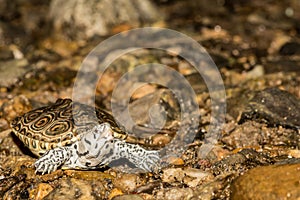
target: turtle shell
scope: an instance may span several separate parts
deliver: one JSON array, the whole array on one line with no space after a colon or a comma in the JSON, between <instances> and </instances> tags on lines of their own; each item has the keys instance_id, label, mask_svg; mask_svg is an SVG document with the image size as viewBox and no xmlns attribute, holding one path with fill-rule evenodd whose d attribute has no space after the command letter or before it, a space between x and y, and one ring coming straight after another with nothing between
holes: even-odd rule
<instances>
[{"instance_id":1,"label":"turtle shell","mask_svg":"<svg viewBox=\"0 0 300 200\"><path fill-rule=\"evenodd\" d=\"M40 156L49 150L59 146L64 146L72 144L80 138L80 135L84 134L85 132L98 124L105 122L109 122L114 133L114 137L117 137L121 139L126 139L127 135L116 123L111 115L103 110L96 109L96 116L94 107L74 102L70 99L58 99L54 104L29 111L22 116L18 117L12 121L11 126L13 132L35 155Z\"/></svg>"}]
</instances>

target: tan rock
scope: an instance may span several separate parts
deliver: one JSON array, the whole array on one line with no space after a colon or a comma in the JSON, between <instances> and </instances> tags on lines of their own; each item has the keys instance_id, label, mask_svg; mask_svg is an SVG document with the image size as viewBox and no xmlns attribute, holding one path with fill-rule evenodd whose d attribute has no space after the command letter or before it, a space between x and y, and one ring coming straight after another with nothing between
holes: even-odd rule
<instances>
[{"instance_id":1,"label":"tan rock","mask_svg":"<svg viewBox=\"0 0 300 200\"><path fill-rule=\"evenodd\" d=\"M276 165L260 167L255 168L250 170L246 173L238 178L232 183L231 188L232 192L231 197L232 200L261 200L266 199L271 200L284 199L300 199L300 164L292 164L288 165Z\"/></svg>"}]
</instances>

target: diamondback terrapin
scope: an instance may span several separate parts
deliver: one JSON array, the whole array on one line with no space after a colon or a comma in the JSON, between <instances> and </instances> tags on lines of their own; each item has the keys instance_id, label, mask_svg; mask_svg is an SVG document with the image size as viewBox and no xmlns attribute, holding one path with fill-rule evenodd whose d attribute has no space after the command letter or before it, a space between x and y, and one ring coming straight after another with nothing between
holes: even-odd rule
<instances>
[{"instance_id":1,"label":"diamondback terrapin","mask_svg":"<svg viewBox=\"0 0 300 200\"><path fill-rule=\"evenodd\" d=\"M75 102L70 99L58 99L54 104L36 109L24 114L24 115L13 120L11 124L12 130L17 137L36 155L40 158L35 162L36 172L47 173L54 171L59 167L66 169L93 169L101 167L108 164L112 161L122 158L126 158L137 167L148 171L152 171L156 165L159 159L158 151L152 150L147 150L135 143L145 143L148 141L129 136L125 131L119 127L110 114L103 110L94 108L90 106Z\"/></svg>"}]
</instances>

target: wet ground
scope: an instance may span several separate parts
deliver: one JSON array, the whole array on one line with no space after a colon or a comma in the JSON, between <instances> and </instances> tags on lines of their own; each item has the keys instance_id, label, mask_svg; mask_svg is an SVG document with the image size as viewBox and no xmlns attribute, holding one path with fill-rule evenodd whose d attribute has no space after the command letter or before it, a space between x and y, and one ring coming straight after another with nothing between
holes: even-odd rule
<instances>
[{"instance_id":1,"label":"wet ground","mask_svg":"<svg viewBox=\"0 0 300 200\"><path fill-rule=\"evenodd\" d=\"M41 12L47 8L48 3L24 4L16 9L0 7L0 10L7 9L0 19L0 144L0 197L6 199L173 199L300 199L300 113L300 39L300 4L297 0L281 1L257 1L227 0L223 1L181 1L154 1L166 19L157 21L152 25L173 29L186 34L204 46L214 61L222 76L226 91L226 108L225 123L222 127L217 142L206 156L201 155L201 147L210 140L207 135L212 114L212 103L205 83L189 63L175 53L171 54L158 50L145 49L124 55L113 62L97 84L95 99L97 106L110 110L112 100L119 109L125 102L123 98L134 83L149 77L149 73L140 73L137 77L126 82L116 98L111 100L112 94L118 81L124 73L141 64L152 63L162 63L180 72L196 92L196 102L201 115L198 129L190 128L191 118L181 120L178 114L180 105L165 88L155 84L149 84L140 88L131 96L129 109L136 123L154 128L161 120L165 120L165 128L172 129L179 121L184 128L183 137L193 131L196 133L194 140L184 146L182 155L171 157L168 161L169 165L154 173L128 173L115 167L92 171L62 170L46 175L35 174L33 164L36 159L10 131L9 123L16 117L32 109L55 102L57 98L71 98L77 73L84 58L95 46L108 37L101 36L83 40L74 40L58 34L47 34L46 18ZM130 24L121 24L112 28L109 35L130 28ZM152 75L158 79L173 81L166 76L154 70ZM159 105L149 116L147 108L154 104ZM91 80L97 79L97 73L85 72ZM168 144L168 138L157 137L161 144ZM37 23L44 27L44 31L36 27ZM194 110L189 110L192 115Z\"/></svg>"}]
</instances>

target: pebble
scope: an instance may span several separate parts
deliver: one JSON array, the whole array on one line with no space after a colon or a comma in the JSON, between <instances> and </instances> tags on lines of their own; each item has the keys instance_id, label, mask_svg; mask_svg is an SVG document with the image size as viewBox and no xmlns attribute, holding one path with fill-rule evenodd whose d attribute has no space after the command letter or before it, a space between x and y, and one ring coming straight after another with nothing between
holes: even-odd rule
<instances>
[{"instance_id":1,"label":"pebble","mask_svg":"<svg viewBox=\"0 0 300 200\"><path fill-rule=\"evenodd\" d=\"M83 180L71 178L61 178L60 181L59 186L50 192L44 199L45 200L53 200L51 199L64 200L84 199L88 199L92 200L95 199L92 194L92 188L90 183L89 185L89 182Z\"/></svg>"},{"instance_id":2,"label":"pebble","mask_svg":"<svg viewBox=\"0 0 300 200\"><path fill-rule=\"evenodd\" d=\"M260 167L255 168L250 170L246 173L238 178L232 183L231 188L232 192L231 197L232 200L249 200L253 199L257 200L264 199L272 200L283 199L300 199L300 164L292 164L288 165L276 165Z\"/></svg>"},{"instance_id":3,"label":"pebble","mask_svg":"<svg viewBox=\"0 0 300 200\"><path fill-rule=\"evenodd\" d=\"M121 195L123 196L118 196L112 199L115 200L143 200L143 198L141 196L137 195Z\"/></svg>"},{"instance_id":4,"label":"pebble","mask_svg":"<svg viewBox=\"0 0 300 200\"><path fill-rule=\"evenodd\" d=\"M174 188L162 190L159 191L156 196L156 199L172 200L176 200L189 199L194 196L193 191L191 188L178 188L176 187Z\"/></svg>"},{"instance_id":5,"label":"pebble","mask_svg":"<svg viewBox=\"0 0 300 200\"><path fill-rule=\"evenodd\" d=\"M137 187L141 186L142 182L139 176L135 174L124 174L114 179L113 182L114 186L124 192L130 192L134 191Z\"/></svg>"},{"instance_id":6,"label":"pebble","mask_svg":"<svg viewBox=\"0 0 300 200\"><path fill-rule=\"evenodd\" d=\"M163 170L162 179L162 181L168 183L179 182L183 182L189 186L191 187L195 187L203 181L203 180L211 178L212 179L213 178L212 174L209 173L199 169L193 168L184 168L186 169L178 168L169 168Z\"/></svg>"},{"instance_id":7,"label":"pebble","mask_svg":"<svg viewBox=\"0 0 300 200\"><path fill-rule=\"evenodd\" d=\"M113 199L115 197L119 196L123 194L122 190L118 189L119 188L114 188L110 193L108 197L109 200Z\"/></svg>"},{"instance_id":8,"label":"pebble","mask_svg":"<svg viewBox=\"0 0 300 200\"><path fill-rule=\"evenodd\" d=\"M286 43L280 48L279 53L282 55L289 55L300 54L300 44L295 42L288 42Z\"/></svg>"},{"instance_id":9,"label":"pebble","mask_svg":"<svg viewBox=\"0 0 300 200\"><path fill-rule=\"evenodd\" d=\"M17 82L19 79L20 78L25 75L25 74L29 69L24 68L28 65L28 61L25 59L19 59L17 60L1 61L0 64L0 72L1 70L0 77L0 86L5 87L10 87L17 83Z\"/></svg>"},{"instance_id":10,"label":"pebble","mask_svg":"<svg viewBox=\"0 0 300 200\"><path fill-rule=\"evenodd\" d=\"M50 193L53 189L54 188L50 185L46 183L39 183L37 187L38 188L32 189L34 190L29 191L29 195L30 199L39 200L41 200Z\"/></svg>"}]
</instances>

